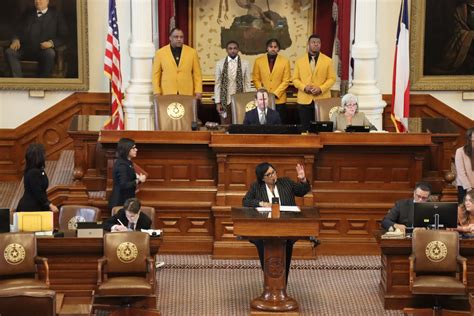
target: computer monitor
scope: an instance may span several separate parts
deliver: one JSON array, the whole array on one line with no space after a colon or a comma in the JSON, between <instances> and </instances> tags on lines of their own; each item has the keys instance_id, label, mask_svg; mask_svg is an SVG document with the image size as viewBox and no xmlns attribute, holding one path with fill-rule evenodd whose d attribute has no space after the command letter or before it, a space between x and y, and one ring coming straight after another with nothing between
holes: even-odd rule
<instances>
[{"instance_id":1,"label":"computer monitor","mask_svg":"<svg viewBox=\"0 0 474 316\"><path fill-rule=\"evenodd\" d=\"M310 121L309 132L311 133L330 132L334 131L333 130L333 122L331 121L312 121L311 123Z\"/></svg>"},{"instance_id":2,"label":"computer monitor","mask_svg":"<svg viewBox=\"0 0 474 316\"><path fill-rule=\"evenodd\" d=\"M237 124L233 124L228 127L227 133L232 134L301 134L301 125L288 124L288 125L283 124L281 125L251 125Z\"/></svg>"},{"instance_id":3,"label":"computer monitor","mask_svg":"<svg viewBox=\"0 0 474 316\"><path fill-rule=\"evenodd\" d=\"M455 202L421 202L414 204L414 215L413 226L417 227L438 228L434 226L438 223L439 228L445 229L446 228L457 228L457 214L458 204Z\"/></svg>"},{"instance_id":4,"label":"computer monitor","mask_svg":"<svg viewBox=\"0 0 474 316\"><path fill-rule=\"evenodd\" d=\"M36 212L14 212L14 226L16 231L23 232L38 232L53 231L53 227L54 221L53 216L53 212L49 211L40 211Z\"/></svg>"},{"instance_id":5,"label":"computer monitor","mask_svg":"<svg viewBox=\"0 0 474 316\"><path fill-rule=\"evenodd\" d=\"M348 132L370 132L370 126L358 125L350 125L346 127L345 131Z\"/></svg>"}]
</instances>

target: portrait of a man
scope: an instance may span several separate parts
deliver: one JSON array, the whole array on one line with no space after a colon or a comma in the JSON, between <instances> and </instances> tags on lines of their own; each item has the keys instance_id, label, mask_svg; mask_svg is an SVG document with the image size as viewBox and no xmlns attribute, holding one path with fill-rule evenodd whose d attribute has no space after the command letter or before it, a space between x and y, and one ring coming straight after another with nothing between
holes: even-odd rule
<instances>
[{"instance_id":1,"label":"portrait of a man","mask_svg":"<svg viewBox=\"0 0 474 316\"><path fill-rule=\"evenodd\" d=\"M473 43L474 33L474 0L427 0L426 5L425 40L424 75L474 75L474 47Z\"/></svg>"},{"instance_id":2,"label":"portrait of a man","mask_svg":"<svg viewBox=\"0 0 474 316\"><path fill-rule=\"evenodd\" d=\"M76 0L6 0L0 14L0 77L25 78L76 78L78 74L77 31L77 11Z\"/></svg>"}]
</instances>

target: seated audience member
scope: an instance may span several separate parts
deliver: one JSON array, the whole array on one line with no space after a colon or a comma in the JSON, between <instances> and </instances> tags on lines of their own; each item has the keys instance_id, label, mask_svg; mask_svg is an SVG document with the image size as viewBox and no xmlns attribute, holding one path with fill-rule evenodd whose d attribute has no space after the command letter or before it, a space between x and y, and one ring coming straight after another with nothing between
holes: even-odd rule
<instances>
[{"instance_id":1,"label":"seated audience member","mask_svg":"<svg viewBox=\"0 0 474 316\"><path fill-rule=\"evenodd\" d=\"M142 229L151 229L151 219L144 213L140 212L141 204L140 200L136 198L130 198L125 201L124 207L111 217L104 222L104 230L115 232L120 231L139 231Z\"/></svg>"},{"instance_id":2,"label":"seated audience member","mask_svg":"<svg viewBox=\"0 0 474 316\"><path fill-rule=\"evenodd\" d=\"M466 193L463 203L459 205L458 212L458 224L457 231L465 233L474 233L474 191L472 190Z\"/></svg>"},{"instance_id":3,"label":"seated audience member","mask_svg":"<svg viewBox=\"0 0 474 316\"><path fill-rule=\"evenodd\" d=\"M369 126L371 130L377 130L375 126L368 120L363 112L359 112L358 101L357 97L352 94L347 94L342 97L340 110L335 112L330 119L333 121L333 125L334 131L345 131L346 127L350 125L361 126Z\"/></svg>"},{"instance_id":4,"label":"seated audience member","mask_svg":"<svg viewBox=\"0 0 474 316\"><path fill-rule=\"evenodd\" d=\"M458 191L458 203L462 203L464 199L466 192L471 190L474 186L474 165L472 151L473 146L474 142L474 135L473 137L474 128L469 128L466 132L466 136L465 145L457 149L455 153L456 180Z\"/></svg>"},{"instance_id":5,"label":"seated audience member","mask_svg":"<svg viewBox=\"0 0 474 316\"><path fill-rule=\"evenodd\" d=\"M396 201L394 207L391 209L389 211L382 221L381 225L383 229L388 230L392 227L395 229L398 229L404 233L407 227L413 227L414 203L427 202L430 196L431 192L431 188L430 184L422 182L416 183L415 189L413 193L413 198L409 199L404 199Z\"/></svg>"},{"instance_id":6,"label":"seated audience member","mask_svg":"<svg viewBox=\"0 0 474 316\"><path fill-rule=\"evenodd\" d=\"M257 106L252 110L245 113L243 124L248 125L266 125L264 124L272 125L281 124L281 121L279 113L268 106L269 95L267 89L261 88L256 92L255 97L255 102Z\"/></svg>"},{"instance_id":7,"label":"seated audience member","mask_svg":"<svg viewBox=\"0 0 474 316\"><path fill-rule=\"evenodd\" d=\"M278 178L276 170L268 161L257 165L255 172L257 181L253 183L243 199L243 207L256 207L260 206L267 207L271 207L271 197L278 197L280 201L280 205L296 206L295 196L301 197L308 193L311 188L309 183L305 176L304 167L298 163L296 167L298 182L295 182L286 177ZM293 245L296 240L287 240L286 253L286 272L287 280L291 261ZM264 271L264 245L263 240L249 240L256 245L262 269Z\"/></svg>"}]
</instances>

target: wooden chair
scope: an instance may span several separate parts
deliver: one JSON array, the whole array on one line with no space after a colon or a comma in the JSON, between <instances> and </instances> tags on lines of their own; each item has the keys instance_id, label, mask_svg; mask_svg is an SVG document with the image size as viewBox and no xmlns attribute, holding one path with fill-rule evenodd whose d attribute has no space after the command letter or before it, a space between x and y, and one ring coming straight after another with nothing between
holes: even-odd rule
<instances>
[{"instance_id":1,"label":"wooden chair","mask_svg":"<svg viewBox=\"0 0 474 316\"><path fill-rule=\"evenodd\" d=\"M46 258L37 256L36 239L34 233L5 233L0 235L0 251L2 254L0 257L0 292L5 291L15 291L35 289L48 289L50 284L49 277L49 266ZM37 264L43 264L44 268L45 280L39 280L37 268Z\"/></svg>"},{"instance_id":2,"label":"wooden chair","mask_svg":"<svg viewBox=\"0 0 474 316\"><path fill-rule=\"evenodd\" d=\"M104 309L108 310L112 310L118 307L135 307L149 309L147 308L156 309L155 280L155 261L150 255L150 235L140 232L115 232L105 234L103 240L104 256L98 260L98 276L97 287L94 293L94 301L93 306L94 310Z\"/></svg>"},{"instance_id":3,"label":"wooden chair","mask_svg":"<svg viewBox=\"0 0 474 316\"><path fill-rule=\"evenodd\" d=\"M255 101L255 97L256 91L251 92L238 93L231 96L232 123L233 124L242 124L245 116L245 113L255 108L256 106ZM275 110L275 95L272 93L268 93L269 95L268 106L274 110Z\"/></svg>"},{"instance_id":4,"label":"wooden chair","mask_svg":"<svg viewBox=\"0 0 474 316\"><path fill-rule=\"evenodd\" d=\"M315 121L330 121L333 114L334 113L339 109L341 102L341 98L339 97L334 97L336 98L318 99L315 103Z\"/></svg>"},{"instance_id":5,"label":"wooden chair","mask_svg":"<svg viewBox=\"0 0 474 316\"><path fill-rule=\"evenodd\" d=\"M454 231L432 230L415 230L413 234L412 245L412 253L409 259L409 285L412 293L418 295L429 295L434 296L435 302L431 311L435 315L443 315L439 300L439 296L466 295L467 287L467 260L459 255L459 233ZM404 309L404 312L414 314L426 312L427 310Z\"/></svg>"},{"instance_id":6,"label":"wooden chair","mask_svg":"<svg viewBox=\"0 0 474 316\"><path fill-rule=\"evenodd\" d=\"M60 230L77 230L77 222L97 222L99 218L100 214L100 209L96 207L79 205L65 205L60 208L59 217L59 226Z\"/></svg>"},{"instance_id":7,"label":"wooden chair","mask_svg":"<svg viewBox=\"0 0 474 316\"><path fill-rule=\"evenodd\" d=\"M195 125L197 129L197 102L194 96L176 95L165 95L163 96L159 95L154 97L155 129L156 130L191 131Z\"/></svg>"},{"instance_id":8,"label":"wooden chair","mask_svg":"<svg viewBox=\"0 0 474 316\"><path fill-rule=\"evenodd\" d=\"M24 289L22 290L16 290L0 291L0 312L2 316L20 316L43 315L56 315L56 295L55 291L47 289Z\"/></svg>"},{"instance_id":9,"label":"wooden chair","mask_svg":"<svg viewBox=\"0 0 474 316\"><path fill-rule=\"evenodd\" d=\"M140 211L141 212L142 212L146 215L151 219L151 228L154 229L155 229L154 221L155 217L155 208L148 206L141 206ZM111 212L111 216L115 215L123 206L116 206L112 208Z\"/></svg>"}]
</instances>

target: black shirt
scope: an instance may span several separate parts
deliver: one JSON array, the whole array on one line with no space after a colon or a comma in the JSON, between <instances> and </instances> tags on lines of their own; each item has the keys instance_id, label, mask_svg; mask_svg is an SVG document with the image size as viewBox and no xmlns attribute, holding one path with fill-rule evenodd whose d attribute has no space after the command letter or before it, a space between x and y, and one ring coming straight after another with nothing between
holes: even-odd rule
<instances>
[{"instance_id":1,"label":"black shirt","mask_svg":"<svg viewBox=\"0 0 474 316\"><path fill-rule=\"evenodd\" d=\"M177 65L179 65L181 53L182 51L182 47L174 47L170 45L173 56L175 61Z\"/></svg>"}]
</instances>

